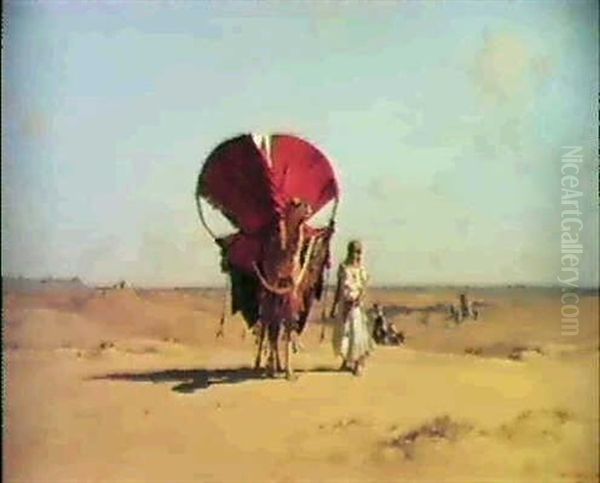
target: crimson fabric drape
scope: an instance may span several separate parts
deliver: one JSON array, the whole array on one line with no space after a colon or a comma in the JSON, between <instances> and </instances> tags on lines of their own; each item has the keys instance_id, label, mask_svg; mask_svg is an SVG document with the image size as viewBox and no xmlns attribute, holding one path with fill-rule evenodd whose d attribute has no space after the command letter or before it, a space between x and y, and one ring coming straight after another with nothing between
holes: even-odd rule
<instances>
[{"instance_id":1,"label":"crimson fabric drape","mask_svg":"<svg viewBox=\"0 0 600 483\"><path fill-rule=\"evenodd\" d=\"M329 161L316 147L304 140L290 134L276 134L269 137L270 149L257 146L252 136L245 134L226 141L215 148L206 160L198 179L196 195L204 198L223 213L240 231L231 240L228 250L229 263L241 270L251 272L253 263L259 255L263 233L277 221L290 200L297 198L311 205L314 214L340 193L335 174Z\"/></svg>"}]
</instances>

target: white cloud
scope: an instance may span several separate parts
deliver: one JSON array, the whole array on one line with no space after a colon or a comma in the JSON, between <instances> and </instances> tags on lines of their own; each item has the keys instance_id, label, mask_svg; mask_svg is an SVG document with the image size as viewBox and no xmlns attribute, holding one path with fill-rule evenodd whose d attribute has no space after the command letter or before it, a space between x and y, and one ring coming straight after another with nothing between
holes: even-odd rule
<instances>
[{"instance_id":1,"label":"white cloud","mask_svg":"<svg viewBox=\"0 0 600 483\"><path fill-rule=\"evenodd\" d=\"M534 92L553 72L552 63L548 56L534 51L531 45L520 36L506 32L487 34L482 47L475 59L472 69L473 80L485 100L495 104L499 104L508 102L525 103Z\"/></svg>"}]
</instances>

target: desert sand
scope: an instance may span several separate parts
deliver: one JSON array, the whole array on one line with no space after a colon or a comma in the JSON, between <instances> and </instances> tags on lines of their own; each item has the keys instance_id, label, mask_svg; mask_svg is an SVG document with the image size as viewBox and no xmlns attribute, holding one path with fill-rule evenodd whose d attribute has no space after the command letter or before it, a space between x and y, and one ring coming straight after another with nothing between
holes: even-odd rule
<instances>
[{"instance_id":1,"label":"desert sand","mask_svg":"<svg viewBox=\"0 0 600 483\"><path fill-rule=\"evenodd\" d=\"M443 314L419 309L455 301L456 289L391 289L370 291L369 302L380 301L407 338L402 347L377 347L361 377L339 372L330 345L331 327L326 328L326 342L320 342L319 305L314 309L314 319L302 338L303 350L294 357L300 376L295 382L265 378L250 369L255 351L254 339L237 316L227 319L224 338L215 339L223 300L221 291L204 289L95 289L77 285L33 285L25 287L4 287L3 311L4 403L4 477L6 482L386 482L585 482L598 480L598 372L599 350L597 293L583 294L580 301L579 332L576 336L560 335L560 292L555 289L471 289L469 295L485 303L480 319L456 325Z\"/></svg>"}]
</instances>

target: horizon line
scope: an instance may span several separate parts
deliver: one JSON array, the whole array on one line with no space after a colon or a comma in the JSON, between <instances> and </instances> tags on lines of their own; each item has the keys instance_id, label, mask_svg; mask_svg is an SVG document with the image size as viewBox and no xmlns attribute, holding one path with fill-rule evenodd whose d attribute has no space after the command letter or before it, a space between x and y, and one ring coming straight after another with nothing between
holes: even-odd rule
<instances>
[{"instance_id":1,"label":"horizon line","mask_svg":"<svg viewBox=\"0 0 600 483\"><path fill-rule=\"evenodd\" d=\"M114 288L123 282L125 288L150 289L223 289L228 286L224 284L181 284L173 283L167 284L133 283L123 279L107 283L87 282L80 277L37 277L2 275L2 281L23 281L43 284L50 283L78 283L89 288ZM545 282L518 282L508 281L506 282L483 282L475 283L471 282L455 283L386 283L370 285L370 289L395 289L460 288L464 289L473 288L547 288L566 289L565 285ZM577 287L569 287L570 290L600 290L600 285L582 285ZM326 284L327 289L335 287L335 284Z\"/></svg>"}]
</instances>

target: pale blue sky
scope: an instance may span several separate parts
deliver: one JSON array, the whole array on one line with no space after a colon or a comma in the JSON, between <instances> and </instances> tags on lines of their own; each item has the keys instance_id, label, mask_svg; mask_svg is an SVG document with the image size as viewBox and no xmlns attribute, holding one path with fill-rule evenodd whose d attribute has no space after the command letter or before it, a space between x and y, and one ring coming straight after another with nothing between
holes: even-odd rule
<instances>
[{"instance_id":1,"label":"pale blue sky","mask_svg":"<svg viewBox=\"0 0 600 483\"><path fill-rule=\"evenodd\" d=\"M336 260L351 237L364 239L373 283L553 283L560 268L560 146L580 145L584 148L583 211L585 246L581 283L598 284L598 204L596 196L597 165L598 2L532 1L468 2L208 2L6 2L4 12L2 122L2 274L36 276L80 276L87 281L103 283L123 278L139 284L222 284L217 251L198 221L192 192L201 163L215 145L238 132L293 131L314 142L333 158L344 189L335 246Z\"/></svg>"}]
</instances>

